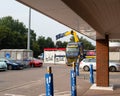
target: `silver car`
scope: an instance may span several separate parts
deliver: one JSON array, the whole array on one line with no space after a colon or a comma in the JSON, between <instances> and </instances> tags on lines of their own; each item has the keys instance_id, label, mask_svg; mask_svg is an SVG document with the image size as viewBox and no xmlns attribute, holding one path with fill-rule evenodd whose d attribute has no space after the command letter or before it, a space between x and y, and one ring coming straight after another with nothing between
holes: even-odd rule
<instances>
[{"instance_id":1,"label":"silver car","mask_svg":"<svg viewBox=\"0 0 120 96\"><path fill-rule=\"evenodd\" d=\"M0 62L0 71L6 71L7 69L7 64L5 62L1 61Z\"/></svg>"},{"instance_id":2,"label":"silver car","mask_svg":"<svg viewBox=\"0 0 120 96\"><path fill-rule=\"evenodd\" d=\"M85 58L87 59L83 59L80 63L80 68L84 70L85 71L89 71L90 69L90 64L94 65L93 66L93 70L96 70L96 59L94 58ZM120 63L116 62L109 62L109 71L113 72L117 71L120 71Z\"/></svg>"}]
</instances>

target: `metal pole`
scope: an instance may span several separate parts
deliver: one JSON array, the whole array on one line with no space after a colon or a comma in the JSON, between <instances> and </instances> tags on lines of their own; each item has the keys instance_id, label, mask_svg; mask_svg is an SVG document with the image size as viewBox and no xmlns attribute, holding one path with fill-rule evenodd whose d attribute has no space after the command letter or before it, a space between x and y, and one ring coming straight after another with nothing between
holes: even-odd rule
<instances>
[{"instance_id":1,"label":"metal pole","mask_svg":"<svg viewBox=\"0 0 120 96\"><path fill-rule=\"evenodd\" d=\"M77 89L76 84L76 74L75 69L76 71L75 64L74 62L72 68L70 72L71 84L71 96L77 96L77 90L76 87Z\"/></svg>"},{"instance_id":2,"label":"metal pole","mask_svg":"<svg viewBox=\"0 0 120 96\"><path fill-rule=\"evenodd\" d=\"M79 76L79 62L80 64L79 59L77 59L76 66L76 76Z\"/></svg>"},{"instance_id":3,"label":"metal pole","mask_svg":"<svg viewBox=\"0 0 120 96\"><path fill-rule=\"evenodd\" d=\"M94 80L93 71L93 66L94 65L90 64L90 83L93 84L94 84Z\"/></svg>"},{"instance_id":4,"label":"metal pole","mask_svg":"<svg viewBox=\"0 0 120 96\"><path fill-rule=\"evenodd\" d=\"M46 96L54 96L54 91L53 80L53 76L51 67L48 66L47 69L47 73L45 74L45 78L46 92Z\"/></svg>"},{"instance_id":5,"label":"metal pole","mask_svg":"<svg viewBox=\"0 0 120 96\"><path fill-rule=\"evenodd\" d=\"M28 34L27 45L27 49L30 50L30 35L31 23L31 8L29 8L29 23L28 30Z\"/></svg>"}]
</instances>

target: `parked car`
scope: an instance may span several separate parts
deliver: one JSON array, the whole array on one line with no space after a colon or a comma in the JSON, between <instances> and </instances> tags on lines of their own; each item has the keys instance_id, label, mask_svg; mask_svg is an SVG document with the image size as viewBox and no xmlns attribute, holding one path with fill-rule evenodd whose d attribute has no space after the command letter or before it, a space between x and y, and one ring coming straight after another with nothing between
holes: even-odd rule
<instances>
[{"instance_id":1,"label":"parked car","mask_svg":"<svg viewBox=\"0 0 120 96\"><path fill-rule=\"evenodd\" d=\"M24 65L20 63L18 63L14 60L9 58L0 58L0 61L2 61L6 62L7 66L8 71L9 70L18 69L23 69L24 67Z\"/></svg>"},{"instance_id":2,"label":"parked car","mask_svg":"<svg viewBox=\"0 0 120 96\"><path fill-rule=\"evenodd\" d=\"M41 53L38 57L38 58L43 60L44 58L44 53Z\"/></svg>"},{"instance_id":3,"label":"parked car","mask_svg":"<svg viewBox=\"0 0 120 96\"><path fill-rule=\"evenodd\" d=\"M96 59L94 58L87 58L83 59L80 63L80 68L81 68L85 71L89 71L90 69L90 64L94 65L93 66L93 70L96 70ZM114 62L109 62L109 71L113 72L117 71L120 71L120 63ZM103 65L103 67L104 67L104 66Z\"/></svg>"},{"instance_id":4,"label":"parked car","mask_svg":"<svg viewBox=\"0 0 120 96\"><path fill-rule=\"evenodd\" d=\"M32 58L29 62L30 67L40 67L44 64L43 63L40 59Z\"/></svg>"},{"instance_id":5,"label":"parked car","mask_svg":"<svg viewBox=\"0 0 120 96\"><path fill-rule=\"evenodd\" d=\"M29 68L30 67L29 62L28 60L24 59L22 60L16 60L17 63L20 63L24 65L24 68Z\"/></svg>"},{"instance_id":6,"label":"parked car","mask_svg":"<svg viewBox=\"0 0 120 96\"><path fill-rule=\"evenodd\" d=\"M6 71L7 69L7 64L3 61L0 60L0 71Z\"/></svg>"}]
</instances>

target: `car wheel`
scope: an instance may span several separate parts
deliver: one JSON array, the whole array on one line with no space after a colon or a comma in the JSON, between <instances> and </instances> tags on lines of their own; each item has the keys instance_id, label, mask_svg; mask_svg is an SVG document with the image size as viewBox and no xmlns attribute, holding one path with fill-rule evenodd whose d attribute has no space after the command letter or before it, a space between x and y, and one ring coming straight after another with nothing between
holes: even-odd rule
<instances>
[{"instance_id":1,"label":"car wheel","mask_svg":"<svg viewBox=\"0 0 120 96\"><path fill-rule=\"evenodd\" d=\"M12 70L12 65L9 65L8 68L8 70Z\"/></svg>"},{"instance_id":2,"label":"car wheel","mask_svg":"<svg viewBox=\"0 0 120 96\"><path fill-rule=\"evenodd\" d=\"M116 71L116 67L112 66L109 68L109 71L114 72Z\"/></svg>"},{"instance_id":3,"label":"car wheel","mask_svg":"<svg viewBox=\"0 0 120 96\"><path fill-rule=\"evenodd\" d=\"M84 71L89 71L90 70L89 66L84 66L83 70L84 68Z\"/></svg>"}]
</instances>

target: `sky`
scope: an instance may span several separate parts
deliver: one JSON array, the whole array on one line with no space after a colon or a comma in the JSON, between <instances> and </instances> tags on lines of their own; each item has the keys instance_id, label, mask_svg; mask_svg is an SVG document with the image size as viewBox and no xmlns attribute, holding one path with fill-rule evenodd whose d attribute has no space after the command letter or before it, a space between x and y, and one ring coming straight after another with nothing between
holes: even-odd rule
<instances>
[{"instance_id":1,"label":"sky","mask_svg":"<svg viewBox=\"0 0 120 96\"><path fill-rule=\"evenodd\" d=\"M56 21L36 11L32 9L31 10L31 29L34 30L35 34L36 32L37 37L40 36L42 36L46 38L48 37L52 38L53 41L56 42L56 35L60 33L64 33L64 32L72 30L70 28L64 25L63 25ZM0 18L7 16L12 16L14 20L19 20L19 22L23 22L23 23L26 27L27 29L29 26L29 7L22 4L14 0L0 0ZM79 33L77 33L79 37L82 36L88 40L93 44L95 45L95 41L92 40L86 37ZM59 40L68 42L70 38L70 36L66 36L66 37L59 39Z\"/></svg>"}]
</instances>

